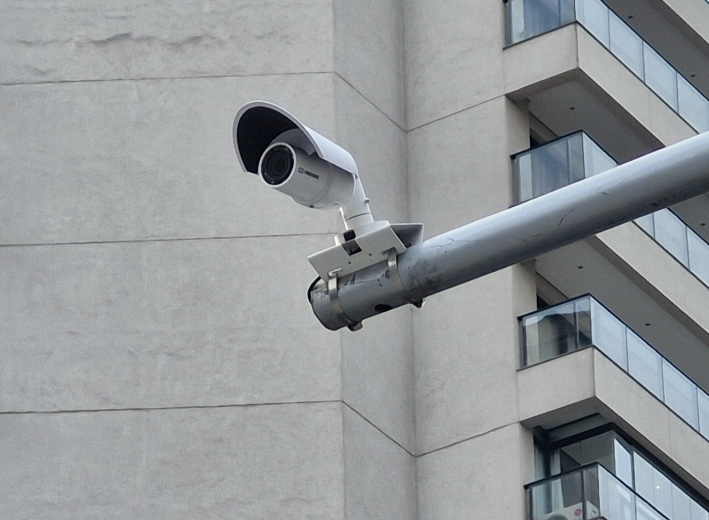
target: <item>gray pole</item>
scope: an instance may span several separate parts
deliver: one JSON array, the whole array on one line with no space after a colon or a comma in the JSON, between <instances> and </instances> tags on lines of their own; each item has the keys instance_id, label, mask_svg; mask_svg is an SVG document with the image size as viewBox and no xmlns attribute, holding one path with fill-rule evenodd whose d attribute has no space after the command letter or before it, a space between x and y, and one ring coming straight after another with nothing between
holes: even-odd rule
<instances>
[{"instance_id":1,"label":"gray pole","mask_svg":"<svg viewBox=\"0 0 709 520\"><path fill-rule=\"evenodd\" d=\"M309 289L309 297L314 313L324 326L332 330L360 323L367 318L409 303L418 302L429 296L520 262L709 191L709 132L657 151L593 177L578 182L506 210L437 236L410 248L398 257L398 262L383 262L338 279L336 284L318 279Z\"/></svg>"}]
</instances>

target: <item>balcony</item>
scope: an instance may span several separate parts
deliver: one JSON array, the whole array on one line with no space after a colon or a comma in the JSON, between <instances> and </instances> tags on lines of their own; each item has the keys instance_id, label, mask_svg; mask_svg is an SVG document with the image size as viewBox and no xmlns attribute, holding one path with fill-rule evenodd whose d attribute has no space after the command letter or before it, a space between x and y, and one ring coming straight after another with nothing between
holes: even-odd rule
<instances>
[{"instance_id":1,"label":"balcony","mask_svg":"<svg viewBox=\"0 0 709 520\"><path fill-rule=\"evenodd\" d=\"M592 346L600 351L696 431L709 440L709 396L692 381L589 294L570 301L520 317L522 336L522 367L527 367Z\"/></svg>"},{"instance_id":2,"label":"balcony","mask_svg":"<svg viewBox=\"0 0 709 520\"><path fill-rule=\"evenodd\" d=\"M670 209L665 209L635 220L635 222L641 228L700 280L709 287L709 245L677 216Z\"/></svg>"},{"instance_id":3,"label":"balcony","mask_svg":"<svg viewBox=\"0 0 709 520\"><path fill-rule=\"evenodd\" d=\"M599 145L583 132L579 132L513 156L513 170L517 201L523 202L558 189L572 183L611 169L618 164ZM664 209L636 220L636 224L703 283L709 287L709 244L669 209Z\"/></svg>"},{"instance_id":4,"label":"balcony","mask_svg":"<svg viewBox=\"0 0 709 520\"><path fill-rule=\"evenodd\" d=\"M618 16L599 0L508 0L507 5L507 44L515 44L575 22L579 23L602 45L697 132L709 131L709 101L673 67Z\"/></svg>"},{"instance_id":5,"label":"balcony","mask_svg":"<svg viewBox=\"0 0 709 520\"><path fill-rule=\"evenodd\" d=\"M707 520L709 516L704 508L667 480L667 486L656 485L645 492L654 495L650 499L653 505L601 465L596 463L565 474L549 478L526 486L528 505L528 520L591 520L601 518L608 520Z\"/></svg>"},{"instance_id":6,"label":"balcony","mask_svg":"<svg viewBox=\"0 0 709 520\"><path fill-rule=\"evenodd\" d=\"M587 135L583 132L579 132L513 156L513 163L517 202L523 202L550 192L570 184L605 171L617 166L616 162L597 144Z\"/></svg>"}]
</instances>

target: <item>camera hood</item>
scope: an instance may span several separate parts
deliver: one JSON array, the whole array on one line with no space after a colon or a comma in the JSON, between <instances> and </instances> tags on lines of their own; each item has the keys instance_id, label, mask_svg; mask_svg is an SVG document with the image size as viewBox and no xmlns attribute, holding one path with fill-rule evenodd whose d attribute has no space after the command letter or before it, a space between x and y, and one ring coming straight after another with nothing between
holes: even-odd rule
<instances>
[{"instance_id":1,"label":"camera hood","mask_svg":"<svg viewBox=\"0 0 709 520\"><path fill-rule=\"evenodd\" d=\"M254 174L258 174L258 167L261 156L271 143L277 138L291 145L302 149L309 154L315 153L320 158L354 175L357 175L357 166L351 154L344 149L315 131L302 124L290 113L278 105L265 101L252 101L241 107L235 118L233 126L233 140L238 159L244 171Z\"/></svg>"}]
</instances>

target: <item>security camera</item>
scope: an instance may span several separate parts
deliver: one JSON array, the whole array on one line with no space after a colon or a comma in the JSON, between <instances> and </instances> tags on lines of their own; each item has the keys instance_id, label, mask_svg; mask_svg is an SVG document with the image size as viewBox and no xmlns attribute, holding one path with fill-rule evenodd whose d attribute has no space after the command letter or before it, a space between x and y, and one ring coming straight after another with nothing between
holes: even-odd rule
<instances>
[{"instance_id":1,"label":"security camera","mask_svg":"<svg viewBox=\"0 0 709 520\"><path fill-rule=\"evenodd\" d=\"M277 105L264 101L256 101L245 104L238 112L233 123L233 134L234 146L241 166L247 172L258 175L268 187L289 195L298 203L314 209L340 208L345 227L348 230L374 223L369 206L369 200L365 195L355 162L350 153L335 143L299 122L293 115Z\"/></svg>"},{"instance_id":2,"label":"security camera","mask_svg":"<svg viewBox=\"0 0 709 520\"><path fill-rule=\"evenodd\" d=\"M264 101L253 101L243 106L236 115L233 126L233 140L238 159L244 171L257 175L267 187L287 194L300 204L316 209L339 207L346 231L335 236L335 246L308 256L309 262L327 284L330 301L341 321L355 331L360 325L342 314L338 297L338 279L381 262L387 262L390 278L398 280L397 257L408 248L422 242L423 224L391 224L385 220L374 221L354 160L348 151L301 123L291 114L277 105Z\"/></svg>"}]
</instances>

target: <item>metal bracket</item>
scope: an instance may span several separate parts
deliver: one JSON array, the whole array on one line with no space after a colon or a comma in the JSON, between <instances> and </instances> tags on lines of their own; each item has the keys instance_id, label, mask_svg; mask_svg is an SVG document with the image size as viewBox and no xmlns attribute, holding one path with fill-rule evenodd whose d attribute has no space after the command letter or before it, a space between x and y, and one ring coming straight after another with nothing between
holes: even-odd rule
<instances>
[{"instance_id":1,"label":"metal bracket","mask_svg":"<svg viewBox=\"0 0 709 520\"><path fill-rule=\"evenodd\" d=\"M388 253L387 259L390 281L400 290L403 295L407 292L401 280L398 265L398 254L396 249L390 249ZM410 300L408 302L420 309L424 304L425 300L414 301Z\"/></svg>"},{"instance_id":2,"label":"metal bracket","mask_svg":"<svg viewBox=\"0 0 709 520\"><path fill-rule=\"evenodd\" d=\"M422 242L423 228L422 224L391 224L387 221L377 221L372 224L349 230L335 236L335 245L324 250L308 256L308 260L323 280L327 280L331 271L337 270L337 276L342 277L387 260L387 250L394 248L400 254L412 245Z\"/></svg>"},{"instance_id":3,"label":"metal bracket","mask_svg":"<svg viewBox=\"0 0 709 520\"><path fill-rule=\"evenodd\" d=\"M334 313L342 323L343 323L352 331L357 331L362 329L362 326L361 322L355 322L348 318L344 312L339 298L338 289L338 279L337 274L339 270L335 270L328 273L328 277L327 282L329 299Z\"/></svg>"}]
</instances>

